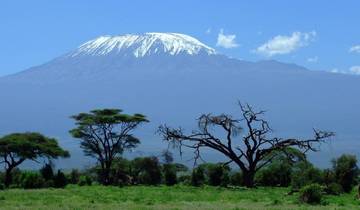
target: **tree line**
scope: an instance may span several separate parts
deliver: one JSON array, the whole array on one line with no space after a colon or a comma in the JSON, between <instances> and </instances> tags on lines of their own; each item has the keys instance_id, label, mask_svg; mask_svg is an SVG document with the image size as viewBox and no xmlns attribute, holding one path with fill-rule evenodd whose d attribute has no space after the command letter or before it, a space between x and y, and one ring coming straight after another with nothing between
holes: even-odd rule
<instances>
[{"instance_id":1,"label":"tree line","mask_svg":"<svg viewBox=\"0 0 360 210\"><path fill-rule=\"evenodd\" d=\"M98 164L83 174L75 171L65 175L60 170L56 173L52 172L53 167L49 164L45 165L41 174L19 176L18 166L26 160L36 161L43 159L52 160L60 157L65 158L70 156L69 152L59 146L56 139L50 138L38 133L17 133L6 135L0 138L0 154L4 167L3 182L5 187L9 187L13 182L13 175L17 173L17 186L24 186L24 180L38 178L49 182L48 186L64 186L60 180L65 183L81 183L90 183L94 181L104 185L159 184L163 183L170 185L181 183L185 183L197 186L205 184L220 186L238 185L250 188L258 186L291 186L292 191L297 191L307 185L316 183L320 185L328 192L349 192L356 183L358 176L357 160L355 156L344 155L332 162L333 168L326 170L320 170L307 161L306 154L311 151L316 152L322 142L327 142L335 133L314 129L312 137L305 139L275 137L269 124L264 117L265 111L256 111L251 105L239 103L240 113L240 119L224 114L219 115L203 114L197 120L198 128L189 133L180 127L174 128L165 125L160 125L157 132L170 146L176 148L182 156L185 147L194 151L194 168L190 172L185 165L174 163L170 152L164 152L162 156L163 161L159 161L159 157L144 157L127 160L122 157L123 153L136 147L140 144L140 140L134 135L134 131L143 124L149 122L146 116L141 114L125 114L121 109L101 109L75 115L71 117L75 122L76 127L70 131L71 136L79 140L85 155L95 158ZM223 155L228 161L215 164L197 164L204 159L201 152L204 148L213 150ZM47 170L49 174L43 172Z\"/></svg>"}]
</instances>

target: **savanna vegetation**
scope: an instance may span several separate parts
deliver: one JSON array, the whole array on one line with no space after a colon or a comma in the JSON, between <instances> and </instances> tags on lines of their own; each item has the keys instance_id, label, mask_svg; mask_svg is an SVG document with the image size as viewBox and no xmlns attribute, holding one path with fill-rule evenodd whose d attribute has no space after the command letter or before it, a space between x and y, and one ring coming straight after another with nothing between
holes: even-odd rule
<instances>
[{"instance_id":1,"label":"savanna vegetation","mask_svg":"<svg viewBox=\"0 0 360 210\"><path fill-rule=\"evenodd\" d=\"M123 153L137 147L141 142L134 133L138 127L149 121L145 115L140 114L128 115L117 109L103 109L75 115L71 117L75 122L75 128L70 131L71 135L80 142L85 155L92 157L96 160L96 164L86 169L58 170L51 160L58 158L66 158L71 155L57 144L57 140L38 133L15 133L0 137L0 156L4 169L0 174L1 183L0 188L0 208L7 209L356 209L360 209L359 190L359 172L356 155L345 154L331 161L332 167L327 169L318 168L307 160L307 152L317 152L320 144L335 135L333 132L314 130L313 136L306 139L275 137L269 124L264 117L265 111L256 111L249 105L239 104L241 113L240 118L224 114L220 115L205 114L198 118L198 128L189 133L181 128L172 128L166 125L160 125L157 132L169 146L182 154L185 148L194 152L194 168L174 162L173 154L168 150L162 151L158 156L138 157L130 160L123 157ZM212 149L227 158L226 162L210 163L203 161L202 149ZM23 161L33 161L43 165L40 170L20 170Z\"/></svg>"}]
</instances>

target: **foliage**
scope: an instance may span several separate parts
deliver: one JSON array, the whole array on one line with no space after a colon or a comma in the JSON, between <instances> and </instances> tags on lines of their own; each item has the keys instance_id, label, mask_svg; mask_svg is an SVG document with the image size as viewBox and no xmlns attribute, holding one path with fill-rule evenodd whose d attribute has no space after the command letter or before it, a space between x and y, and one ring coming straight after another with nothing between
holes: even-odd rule
<instances>
[{"instance_id":1,"label":"foliage","mask_svg":"<svg viewBox=\"0 0 360 210\"><path fill-rule=\"evenodd\" d=\"M256 183L262 186L277 186L286 187L290 185L291 181L291 177L294 170L296 170L296 167L303 162L306 161L305 155L300 151L294 148L288 148L282 151L276 151L269 155L271 159L269 165L265 166L262 170L258 171L255 177Z\"/></svg>"},{"instance_id":2,"label":"foliage","mask_svg":"<svg viewBox=\"0 0 360 210\"><path fill-rule=\"evenodd\" d=\"M345 192L349 192L351 191L353 186L356 184L356 180L358 173L357 161L356 156L352 155L346 155L346 154L341 156L337 159L332 160L333 165L333 169L335 176L336 182L341 185L344 191Z\"/></svg>"},{"instance_id":3,"label":"foliage","mask_svg":"<svg viewBox=\"0 0 360 210\"><path fill-rule=\"evenodd\" d=\"M326 193L332 195L339 195L343 192L343 188L340 184L336 183L332 183L328 185L325 190Z\"/></svg>"},{"instance_id":4,"label":"foliage","mask_svg":"<svg viewBox=\"0 0 360 210\"><path fill-rule=\"evenodd\" d=\"M122 113L122 110L118 109L103 109L99 110L93 110L88 113L81 113L72 117L76 122L77 127L70 131L71 135L76 138L81 139L81 147L86 155L96 158L101 167L101 183L105 185L111 184L110 174L113 160L117 157L121 156L124 151L135 148L140 142L140 141L130 133L141 124L148 121L144 115L138 114L130 115Z\"/></svg>"},{"instance_id":5,"label":"foliage","mask_svg":"<svg viewBox=\"0 0 360 210\"><path fill-rule=\"evenodd\" d=\"M112 184L115 185L121 186L124 185L132 184L131 171L131 161L127 160L127 159L119 157L114 159L113 165L111 169L111 176Z\"/></svg>"},{"instance_id":6,"label":"foliage","mask_svg":"<svg viewBox=\"0 0 360 210\"><path fill-rule=\"evenodd\" d=\"M318 184L309 184L311 185L307 185L302 188L301 188L299 197L301 202L312 204L318 204L321 202L322 196L322 189L320 185Z\"/></svg>"},{"instance_id":7,"label":"foliage","mask_svg":"<svg viewBox=\"0 0 360 210\"><path fill-rule=\"evenodd\" d=\"M25 171L21 173L20 180L20 186L25 189L31 189L42 188L44 185L45 181L44 179L39 173L27 171Z\"/></svg>"},{"instance_id":8,"label":"foliage","mask_svg":"<svg viewBox=\"0 0 360 210\"><path fill-rule=\"evenodd\" d=\"M232 163L236 164L242 172L244 185L248 187L254 187L254 180L256 172L270 163L272 159L277 157L277 152L285 152L290 148L296 148L304 153L310 151L317 151L315 144L319 144L335 134L328 132L314 130L314 137L309 139L301 139L272 137L272 130L263 116L265 111L255 111L249 104L243 105L239 103L241 114L241 119L235 118L230 115L222 114L218 115L206 114L201 115L198 119L198 129L187 134L182 128L172 128L162 124L159 128L158 131L169 144L178 148L181 153L183 147L189 148L194 150L195 158L195 162L201 158L201 152L203 148L212 149L222 154L228 159L227 164ZM225 135L218 135L222 133Z\"/></svg>"},{"instance_id":9,"label":"foliage","mask_svg":"<svg viewBox=\"0 0 360 210\"><path fill-rule=\"evenodd\" d=\"M180 175L178 178L178 182L185 185L191 185L192 176L187 174L182 174L184 175Z\"/></svg>"},{"instance_id":10,"label":"foliage","mask_svg":"<svg viewBox=\"0 0 360 210\"><path fill-rule=\"evenodd\" d=\"M40 173L45 180L45 181L52 180L54 178L54 174L52 165L49 163L45 164L40 170Z\"/></svg>"},{"instance_id":11,"label":"foliage","mask_svg":"<svg viewBox=\"0 0 360 210\"><path fill-rule=\"evenodd\" d=\"M72 169L69 175L68 182L71 184L77 184L79 182L81 174L78 169Z\"/></svg>"},{"instance_id":12,"label":"foliage","mask_svg":"<svg viewBox=\"0 0 360 210\"><path fill-rule=\"evenodd\" d=\"M132 173L134 177L134 178L138 184L152 185L156 185L161 183L161 171L160 164L157 158L155 157L138 157L140 158L135 158L132 162Z\"/></svg>"},{"instance_id":13,"label":"foliage","mask_svg":"<svg viewBox=\"0 0 360 210\"><path fill-rule=\"evenodd\" d=\"M205 179L204 168L202 167L197 167L193 169L191 176L191 184L192 186L196 186L197 187L202 185L205 184Z\"/></svg>"},{"instance_id":14,"label":"foliage","mask_svg":"<svg viewBox=\"0 0 360 210\"><path fill-rule=\"evenodd\" d=\"M92 180L90 176L85 175L81 175L79 178L79 180L78 185L81 186L86 186L86 185L88 186L92 185Z\"/></svg>"},{"instance_id":15,"label":"foliage","mask_svg":"<svg viewBox=\"0 0 360 210\"><path fill-rule=\"evenodd\" d=\"M59 170L58 170L57 174L54 177L54 187L59 188L64 188L67 184L67 180L65 174Z\"/></svg>"},{"instance_id":16,"label":"foliage","mask_svg":"<svg viewBox=\"0 0 360 210\"><path fill-rule=\"evenodd\" d=\"M236 172L230 173L229 177L230 181L230 184L234 186L241 186L243 183L243 177L241 172L239 171L240 172Z\"/></svg>"},{"instance_id":17,"label":"foliage","mask_svg":"<svg viewBox=\"0 0 360 210\"><path fill-rule=\"evenodd\" d=\"M176 170L176 166L172 164L164 164L163 167L164 181L166 185L171 186L177 184L177 177Z\"/></svg>"},{"instance_id":18,"label":"foliage","mask_svg":"<svg viewBox=\"0 0 360 210\"><path fill-rule=\"evenodd\" d=\"M229 182L229 173L230 169L228 166L224 166L224 165L220 163L218 164L208 164L206 168L206 174L208 178L208 184L214 186L227 186Z\"/></svg>"},{"instance_id":19,"label":"foliage","mask_svg":"<svg viewBox=\"0 0 360 210\"><path fill-rule=\"evenodd\" d=\"M12 180L12 170L18 166L26 160L32 160L34 161L39 158L45 158L49 159L61 157L69 157L69 153L61 148L58 144L56 139L46 137L39 133L31 133L16 133L10 134L0 138L0 156L4 159L1 162L5 164L5 176L4 183L7 187L11 184Z\"/></svg>"},{"instance_id":20,"label":"foliage","mask_svg":"<svg viewBox=\"0 0 360 210\"><path fill-rule=\"evenodd\" d=\"M319 169L314 167L311 163L307 162L302 162L297 165L297 166L293 172L291 178L291 188L294 190L298 190L306 185L316 183L320 184L323 183L322 171Z\"/></svg>"}]
</instances>

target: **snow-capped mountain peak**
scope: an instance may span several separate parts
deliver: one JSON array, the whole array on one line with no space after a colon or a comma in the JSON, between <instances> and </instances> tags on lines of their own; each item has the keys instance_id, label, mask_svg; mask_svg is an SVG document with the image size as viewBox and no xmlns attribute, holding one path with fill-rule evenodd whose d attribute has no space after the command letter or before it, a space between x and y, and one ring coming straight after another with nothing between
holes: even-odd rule
<instances>
[{"instance_id":1,"label":"snow-capped mountain peak","mask_svg":"<svg viewBox=\"0 0 360 210\"><path fill-rule=\"evenodd\" d=\"M134 34L129 34L118 36L102 36L84 43L74 51L67 55L73 57L80 55L87 55L98 56L112 54L120 54L128 56L142 57L155 54L161 54L163 53L173 55L186 54L190 55L205 54L209 55L216 54L216 52L213 48L209 47L193 37L187 35L176 33L147 33L138 35Z\"/></svg>"}]
</instances>

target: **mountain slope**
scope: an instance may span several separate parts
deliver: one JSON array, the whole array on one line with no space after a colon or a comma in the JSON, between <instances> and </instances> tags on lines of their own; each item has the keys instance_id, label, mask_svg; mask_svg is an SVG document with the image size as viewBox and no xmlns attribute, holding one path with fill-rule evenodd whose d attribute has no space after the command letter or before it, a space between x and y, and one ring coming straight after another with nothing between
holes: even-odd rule
<instances>
[{"instance_id":1,"label":"mountain slope","mask_svg":"<svg viewBox=\"0 0 360 210\"><path fill-rule=\"evenodd\" d=\"M360 88L360 77L308 70L300 66L272 61L250 62L232 59L220 54L193 38L184 35L151 33L143 35L129 35L95 39L82 45L78 48L45 64L0 79L0 95L1 105L0 134L17 131L33 130L61 138L61 144L72 151L73 157L65 166L68 167L89 161L82 158L77 141L70 138L67 131L74 126L69 116L96 108L109 107L121 108L130 113L139 112L148 116L151 122L137 131L138 135L142 140L142 146L138 149L146 154L156 154L166 145L154 133L158 125L162 123L183 127L190 130L196 125L195 120L201 113L229 113L240 117L236 104L238 100L251 103L257 108L268 110L267 117L277 135L286 136L307 137L312 135L312 127L335 131L338 135L332 143L323 147L324 151L312 158L324 165L334 156L342 152L359 153L356 149L360 145L357 119L360 118L360 113L357 109L360 105L360 98L356 97ZM212 155L213 159L219 160L220 156Z\"/></svg>"}]
</instances>

